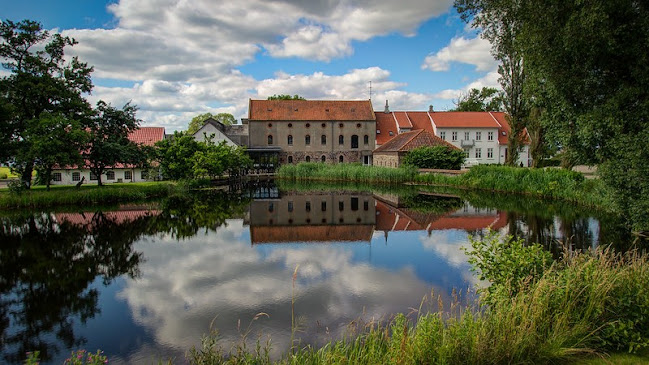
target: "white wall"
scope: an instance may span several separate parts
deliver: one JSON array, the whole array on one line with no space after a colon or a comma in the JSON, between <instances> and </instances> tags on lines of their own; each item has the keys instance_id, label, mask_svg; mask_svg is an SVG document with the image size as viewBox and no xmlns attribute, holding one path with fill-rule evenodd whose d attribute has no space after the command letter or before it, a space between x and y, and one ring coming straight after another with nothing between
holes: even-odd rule
<instances>
[{"instance_id":1,"label":"white wall","mask_svg":"<svg viewBox=\"0 0 649 365\"><path fill-rule=\"evenodd\" d=\"M153 181L153 176L149 179L142 179L142 169L137 168L133 169L107 169L102 176L102 183L107 184L121 182L127 183L128 182L138 182ZM52 181L51 185L75 185L79 181L73 181L72 179L75 172L79 173L79 178L81 179L85 176L84 184L97 184L97 180L90 180L90 171L85 169L83 170L75 169L73 170L53 170L53 177L55 172L61 174L61 181ZM115 180L108 180L106 173L109 171L113 171L115 175ZM127 180L125 177L125 171L131 171L132 180Z\"/></svg>"},{"instance_id":2,"label":"white wall","mask_svg":"<svg viewBox=\"0 0 649 365\"><path fill-rule=\"evenodd\" d=\"M469 156L465 161L465 166L471 166L479 164L504 164L506 159L505 157L506 145L500 145L498 139L499 128L440 128L437 128L437 136L441 137L442 132L445 132L445 140L450 143L459 148L469 150ZM523 161L523 166L528 166L529 150L529 146L525 145L519 155L519 163ZM466 141L464 146L462 145L465 140L465 132L469 133L468 144ZM452 137L452 132L457 132L457 140L453 142ZM489 142L489 132L493 132L493 140ZM492 151L492 157L488 157L488 152L491 147ZM478 131L481 135L480 140L477 140L476 135ZM476 157L477 149L480 149L480 157Z\"/></svg>"},{"instance_id":3,"label":"white wall","mask_svg":"<svg viewBox=\"0 0 649 365\"><path fill-rule=\"evenodd\" d=\"M219 130L211 123L207 123L196 132L193 136L196 141L203 142L205 141L205 136L213 136L212 140L215 144L219 144L222 141L226 141L227 145L234 146L237 145L233 142L224 134Z\"/></svg>"}]
</instances>

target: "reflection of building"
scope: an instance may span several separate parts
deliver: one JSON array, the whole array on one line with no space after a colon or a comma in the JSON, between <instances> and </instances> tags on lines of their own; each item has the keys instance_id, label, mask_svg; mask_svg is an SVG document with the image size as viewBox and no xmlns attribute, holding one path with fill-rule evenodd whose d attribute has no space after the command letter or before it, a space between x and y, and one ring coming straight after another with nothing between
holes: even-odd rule
<instances>
[{"instance_id":1,"label":"reflection of building","mask_svg":"<svg viewBox=\"0 0 649 365\"><path fill-rule=\"evenodd\" d=\"M324 192L307 194L295 193L286 194L275 200L257 200L252 202L250 208L250 230L252 243L293 242L370 241L374 230L376 213L374 197L369 193L351 193Z\"/></svg>"},{"instance_id":2,"label":"reflection of building","mask_svg":"<svg viewBox=\"0 0 649 365\"><path fill-rule=\"evenodd\" d=\"M150 209L149 207L135 206L126 206L120 206L119 210L102 212L60 213L55 214L56 221L60 224L66 223L68 224L80 226L90 229L94 227L98 223L97 219L99 213L105 221L109 221L115 224L120 225L133 222L141 218L160 215L161 211L156 209Z\"/></svg>"},{"instance_id":3,"label":"reflection of building","mask_svg":"<svg viewBox=\"0 0 649 365\"><path fill-rule=\"evenodd\" d=\"M478 209L471 206L466 203L459 209L444 214L425 213L406 207L398 207L383 201L377 199L376 212L376 230L385 232L386 236L391 231L401 231L424 230L428 231L453 229L469 231L473 231L488 228L496 230L503 228L507 223L506 212L500 212L490 209Z\"/></svg>"}]
</instances>

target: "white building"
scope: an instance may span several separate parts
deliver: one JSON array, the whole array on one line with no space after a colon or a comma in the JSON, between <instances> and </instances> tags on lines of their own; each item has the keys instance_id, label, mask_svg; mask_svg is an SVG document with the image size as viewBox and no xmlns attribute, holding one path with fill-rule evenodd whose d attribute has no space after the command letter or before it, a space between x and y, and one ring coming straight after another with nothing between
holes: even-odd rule
<instances>
[{"instance_id":1,"label":"white building","mask_svg":"<svg viewBox=\"0 0 649 365\"><path fill-rule=\"evenodd\" d=\"M397 111L391 112L386 105L385 112L375 112L377 126L376 143L377 147L384 144L398 134L413 130L422 129L430 131L435 135L459 148L464 150L466 155L465 166L470 166L480 164L504 164L508 154L507 142L510 137L510 129L504 112L435 112L431 109L426 112ZM519 153L518 165L531 166L529 151L529 138L525 130L522 147Z\"/></svg>"}]
</instances>

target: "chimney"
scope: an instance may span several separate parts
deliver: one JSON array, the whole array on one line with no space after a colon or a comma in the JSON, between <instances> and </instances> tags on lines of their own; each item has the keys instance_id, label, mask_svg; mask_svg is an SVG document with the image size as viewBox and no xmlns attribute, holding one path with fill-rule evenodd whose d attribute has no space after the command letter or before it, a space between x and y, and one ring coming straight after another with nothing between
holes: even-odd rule
<instances>
[{"instance_id":1,"label":"chimney","mask_svg":"<svg viewBox=\"0 0 649 365\"><path fill-rule=\"evenodd\" d=\"M384 113L390 113L388 102L387 98L386 100L385 109L384 108Z\"/></svg>"},{"instance_id":2,"label":"chimney","mask_svg":"<svg viewBox=\"0 0 649 365\"><path fill-rule=\"evenodd\" d=\"M429 105L429 109L428 112L430 113L434 112L433 105Z\"/></svg>"}]
</instances>

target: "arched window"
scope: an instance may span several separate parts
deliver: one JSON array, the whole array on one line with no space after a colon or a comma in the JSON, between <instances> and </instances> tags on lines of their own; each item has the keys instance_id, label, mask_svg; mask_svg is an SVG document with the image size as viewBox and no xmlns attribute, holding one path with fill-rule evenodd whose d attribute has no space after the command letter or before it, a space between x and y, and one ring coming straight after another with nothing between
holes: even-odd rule
<instances>
[{"instance_id":1,"label":"arched window","mask_svg":"<svg viewBox=\"0 0 649 365\"><path fill-rule=\"evenodd\" d=\"M311 158L310 160L310 156L306 156L305 160L306 162L310 162Z\"/></svg>"},{"instance_id":2,"label":"arched window","mask_svg":"<svg viewBox=\"0 0 649 365\"><path fill-rule=\"evenodd\" d=\"M356 135L352 135L351 140L351 149L358 148L358 136Z\"/></svg>"},{"instance_id":3,"label":"arched window","mask_svg":"<svg viewBox=\"0 0 649 365\"><path fill-rule=\"evenodd\" d=\"M343 135L339 135L339 145L344 145L344 137Z\"/></svg>"},{"instance_id":4,"label":"arched window","mask_svg":"<svg viewBox=\"0 0 649 365\"><path fill-rule=\"evenodd\" d=\"M342 155L340 155L339 158L339 163L343 163L344 160Z\"/></svg>"},{"instance_id":5,"label":"arched window","mask_svg":"<svg viewBox=\"0 0 649 365\"><path fill-rule=\"evenodd\" d=\"M364 135L364 145L368 145L369 143L369 137L368 135Z\"/></svg>"},{"instance_id":6,"label":"arched window","mask_svg":"<svg viewBox=\"0 0 649 365\"><path fill-rule=\"evenodd\" d=\"M292 135L288 135L287 140L288 145L293 145L293 137Z\"/></svg>"},{"instance_id":7,"label":"arched window","mask_svg":"<svg viewBox=\"0 0 649 365\"><path fill-rule=\"evenodd\" d=\"M288 163L293 163L293 157L292 156L288 156Z\"/></svg>"},{"instance_id":8,"label":"arched window","mask_svg":"<svg viewBox=\"0 0 649 365\"><path fill-rule=\"evenodd\" d=\"M321 162L323 162L323 164L326 160L326 159L325 155L322 155L321 158Z\"/></svg>"},{"instance_id":9,"label":"arched window","mask_svg":"<svg viewBox=\"0 0 649 365\"><path fill-rule=\"evenodd\" d=\"M311 139L310 135L306 135L305 138L305 143L306 145L310 145L311 141Z\"/></svg>"},{"instance_id":10,"label":"arched window","mask_svg":"<svg viewBox=\"0 0 649 365\"><path fill-rule=\"evenodd\" d=\"M272 135L268 135L267 140L268 138L268 145L272 145L273 143L273 137Z\"/></svg>"},{"instance_id":11,"label":"arched window","mask_svg":"<svg viewBox=\"0 0 649 365\"><path fill-rule=\"evenodd\" d=\"M321 143L322 145L326 145L326 135L321 135Z\"/></svg>"}]
</instances>

